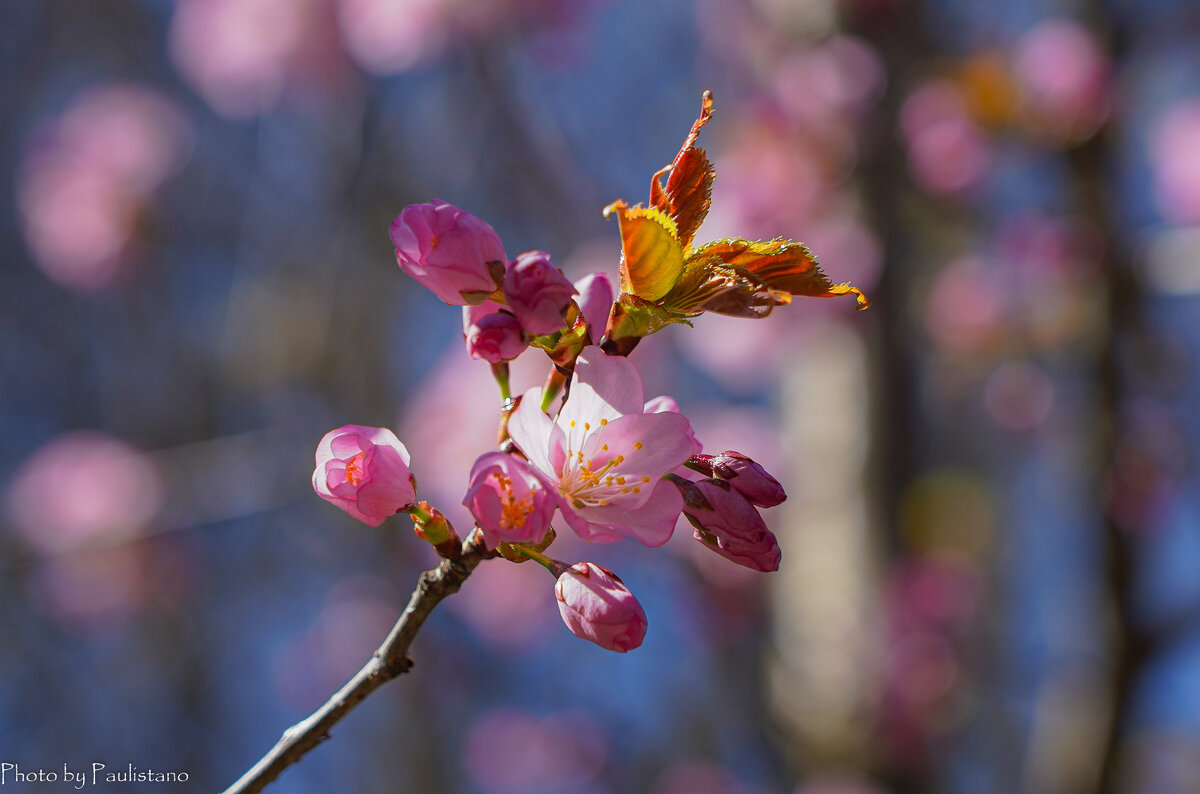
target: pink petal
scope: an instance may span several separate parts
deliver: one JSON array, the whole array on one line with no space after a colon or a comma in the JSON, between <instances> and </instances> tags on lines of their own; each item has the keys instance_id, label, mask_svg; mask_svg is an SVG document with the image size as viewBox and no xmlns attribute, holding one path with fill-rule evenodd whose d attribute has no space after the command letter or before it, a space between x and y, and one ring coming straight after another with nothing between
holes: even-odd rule
<instances>
[{"instance_id":1,"label":"pink petal","mask_svg":"<svg viewBox=\"0 0 1200 794\"><path fill-rule=\"evenodd\" d=\"M556 474L548 456L554 424L546 414L541 411L542 388L532 388L524 394L517 409L510 415L507 427L509 434L516 445L526 456L534 467L551 476Z\"/></svg>"},{"instance_id":2,"label":"pink petal","mask_svg":"<svg viewBox=\"0 0 1200 794\"><path fill-rule=\"evenodd\" d=\"M636 414L625 416L610 422L598 432L593 433L583 451L585 458L596 457L604 443L608 445L607 456L623 455L625 459L618 469L626 476L649 476L656 480L668 471L683 463L694 452L694 441L688 420L679 413L664 412L652 414Z\"/></svg>"},{"instance_id":3,"label":"pink petal","mask_svg":"<svg viewBox=\"0 0 1200 794\"><path fill-rule=\"evenodd\" d=\"M683 506L682 498L674 485L660 480L655 485L648 499L638 507L631 509L619 503L584 508L578 511L579 517L588 521L590 534L606 536L616 533L635 538L647 546L654 547L662 545L670 539ZM575 530L586 540L592 539ZM575 527L568 516L568 523Z\"/></svg>"},{"instance_id":4,"label":"pink petal","mask_svg":"<svg viewBox=\"0 0 1200 794\"><path fill-rule=\"evenodd\" d=\"M585 420L595 426L602 417L611 421L620 415L641 413L644 401L641 379L632 363L622 356L608 356L595 346L585 347L577 361L569 397L557 422L566 428L573 419L580 427Z\"/></svg>"}]
</instances>

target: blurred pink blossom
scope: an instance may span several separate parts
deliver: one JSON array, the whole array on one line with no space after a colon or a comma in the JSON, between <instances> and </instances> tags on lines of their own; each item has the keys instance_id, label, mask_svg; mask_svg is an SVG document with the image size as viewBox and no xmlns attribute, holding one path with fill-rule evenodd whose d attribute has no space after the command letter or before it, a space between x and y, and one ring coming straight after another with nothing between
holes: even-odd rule
<instances>
[{"instance_id":1,"label":"blurred pink blossom","mask_svg":"<svg viewBox=\"0 0 1200 794\"><path fill-rule=\"evenodd\" d=\"M297 709L311 709L325 700L330 692L346 681L384 640L396 619L399 596L389 583L377 578L363 575L353 575L336 582L326 595L324 605L309 627L282 648L276 658L276 685L284 702Z\"/></svg>"},{"instance_id":2,"label":"blurred pink blossom","mask_svg":"<svg viewBox=\"0 0 1200 794\"><path fill-rule=\"evenodd\" d=\"M16 181L24 235L37 264L52 278L70 289L94 290L109 284L121 271L139 216L160 184L181 167L190 150L192 133L187 119L173 104L152 89L120 83L95 86L79 94L61 115L34 132Z\"/></svg>"},{"instance_id":3,"label":"blurred pink blossom","mask_svg":"<svg viewBox=\"0 0 1200 794\"><path fill-rule=\"evenodd\" d=\"M126 539L140 533L160 509L163 496L159 474L147 457L122 441L94 432L76 432L60 436L39 449L25 461L7 488L6 505L15 530L34 548L49 554Z\"/></svg>"},{"instance_id":4,"label":"blurred pink blossom","mask_svg":"<svg viewBox=\"0 0 1200 794\"><path fill-rule=\"evenodd\" d=\"M901 128L907 141L910 170L917 183L930 192L941 195L958 194L978 184L987 173L992 161L992 146L984 133L969 116L968 109L957 87L949 81L935 80L923 84L905 100L900 113Z\"/></svg>"},{"instance_id":5,"label":"blurred pink blossom","mask_svg":"<svg viewBox=\"0 0 1200 794\"><path fill-rule=\"evenodd\" d=\"M1035 429L1048 419L1055 402L1056 390L1053 382L1045 371L1036 364L1026 361L1002 362L988 377L984 386L984 403L992 419L1003 429L1014 431L1025 431Z\"/></svg>"},{"instance_id":6,"label":"blurred pink blossom","mask_svg":"<svg viewBox=\"0 0 1200 794\"><path fill-rule=\"evenodd\" d=\"M364 70L378 74L388 74L407 70L440 55L451 35L447 9L450 4L449 0L337 0L337 15L345 46L352 59Z\"/></svg>"},{"instance_id":7,"label":"blurred pink blossom","mask_svg":"<svg viewBox=\"0 0 1200 794\"><path fill-rule=\"evenodd\" d=\"M119 623L144 605L149 595L148 579L152 578L153 568L143 550L134 544L48 558L40 565L30 583L30 597L35 606L46 615L69 627L95 629L114 622Z\"/></svg>"},{"instance_id":8,"label":"blurred pink blossom","mask_svg":"<svg viewBox=\"0 0 1200 794\"><path fill-rule=\"evenodd\" d=\"M717 763L695 761L675 764L665 769L656 780L651 790L653 794L747 794L747 789L743 786L729 769Z\"/></svg>"},{"instance_id":9,"label":"blurred pink blossom","mask_svg":"<svg viewBox=\"0 0 1200 794\"><path fill-rule=\"evenodd\" d=\"M181 74L216 111L230 118L245 118L274 109L290 87L323 79L340 70L339 49L329 0L179 0L170 24L168 44L170 55Z\"/></svg>"},{"instance_id":10,"label":"blurred pink blossom","mask_svg":"<svg viewBox=\"0 0 1200 794\"><path fill-rule=\"evenodd\" d=\"M1190 98L1172 105L1153 125L1150 135L1150 157L1154 180L1154 196L1159 209L1169 222L1180 225L1200 223L1200 145L1200 98Z\"/></svg>"},{"instance_id":11,"label":"blurred pink blossom","mask_svg":"<svg viewBox=\"0 0 1200 794\"><path fill-rule=\"evenodd\" d=\"M1014 72L1022 92L1030 122L1038 129L1058 139L1077 139L1093 133L1107 117L1109 110L1109 64L1093 34L1077 22L1067 19L1051 19L1041 23L1025 34L1017 44L1014 55Z\"/></svg>"},{"instance_id":12,"label":"blurred pink blossom","mask_svg":"<svg viewBox=\"0 0 1200 794\"><path fill-rule=\"evenodd\" d=\"M587 785L600 771L608 755L608 741L602 725L581 712L558 712L542 717L527 711L513 708L498 708L482 713L468 729L464 751L467 770L478 789L489 794L525 794L532 791L578 791L589 790Z\"/></svg>"},{"instance_id":13,"label":"blurred pink blossom","mask_svg":"<svg viewBox=\"0 0 1200 794\"><path fill-rule=\"evenodd\" d=\"M472 628L474 634L486 641L494 650L516 656L532 653L537 642L554 629L555 600L547 595L548 575L538 563L509 564L501 560L495 564L480 565L472 575L469 586L463 588L455 598L446 600L447 607ZM555 552L560 551L560 543L556 541Z\"/></svg>"},{"instance_id":14,"label":"blurred pink blossom","mask_svg":"<svg viewBox=\"0 0 1200 794\"><path fill-rule=\"evenodd\" d=\"M930 286L925 309L925 324L933 340L939 345L951 351L968 352L994 343L1003 335L1006 316L1006 294L1000 276L984 261L971 256L953 261L939 271Z\"/></svg>"},{"instance_id":15,"label":"blurred pink blossom","mask_svg":"<svg viewBox=\"0 0 1200 794\"><path fill-rule=\"evenodd\" d=\"M467 357L460 346L454 344L437 362L430 373L416 386L399 423L401 434L419 464L422 498L442 511L456 528L472 527L472 517L460 503L468 486L468 475L479 454L496 448L501 397L489 367ZM542 385L551 366L546 356L536 349L524 353L510 364L513 393L519 393L533 385Z\"/></svg>"},{"instance_id":16,"label":"blurred pink blossom","mask_svg":"<svg viewBox=\"0 0 1200 794\"><path fill-rule=\"evenodd\" d=\"M802 48L783 58L774 72L774 87L777 103L794 119L810 125L824 126L836 123L836 128L846 130L846 123L857 120L869 102L881 90L884 80L884 71L879 56L870 45L859 39L846 36L834 36L820 44Z\"/></svg>"},{"instance_id":17,"label":"blurred pink blossom","mask_svg":"<svg viewBox=\"0 0 1200 794\"><path fill-rule=\"evenodd\" d=\"M797 225L825 203L840 175L824 148L813 140L795 136L773 128L771 124L752 119L738 125L733 141L715 160L719 189L714 191L712 213L701 231L707 239L734 236L753 238L795 235Z\"/></svg>"}]
</instances>

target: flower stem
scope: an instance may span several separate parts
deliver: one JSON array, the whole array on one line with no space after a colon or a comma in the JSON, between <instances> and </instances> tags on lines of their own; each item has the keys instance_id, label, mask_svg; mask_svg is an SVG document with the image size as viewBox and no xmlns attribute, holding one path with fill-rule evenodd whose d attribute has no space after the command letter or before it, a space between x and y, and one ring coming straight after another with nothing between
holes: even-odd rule
<instances>
[{"instance_id":1,"label":"flower stem","mask_svg":"<svg viewBox=\"0 0 1200 794\"><path fill-rule=\"evenodd\" d=\"M534 549L523 544L512 544L512 548L519 554L540 564L553 574L556 578L562 574L569 566L563 563L548 557L539 552Z\"/></svg>"},{"instance_id":2,"label":"flower stem","mask_svg":"<svg viewBox=\"0 0 1200 794\"><path fill-rule=\"evenodd\" d=\"M548 413L550 406L561 391L566 382L566 376L556 368L550 372L543 390L543 395L541 405L541 409L544 413Z\"/></svg>"},{"instance_id":3,"label":"flower stem","mask_svg":"<svg viewBox=\"0 0 1200 794\"><path fill-rule=\"evenodd\" d=\"M493 375L499 387L501 395L503 401L510 401L512 396L510 387L509 376L510 371L508 362L498 362L491 365Z\"/></svg>"}]
</instances>

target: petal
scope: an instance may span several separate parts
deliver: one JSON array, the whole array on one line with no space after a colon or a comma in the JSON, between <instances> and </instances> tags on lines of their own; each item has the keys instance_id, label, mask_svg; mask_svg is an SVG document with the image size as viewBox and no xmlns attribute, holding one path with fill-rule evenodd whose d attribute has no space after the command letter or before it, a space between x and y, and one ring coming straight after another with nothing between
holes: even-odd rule
<instances>
[{"instance_id":1,"label":"petal","mask_svg":"<svg viewBox=\"0 0 1200 794\"><path fill-rule=\"evenodd\" d=\"M592 524L583 516L567 505L564 500L560 500L560 510L564 519L574 532L584 541L605 544L616 542L630 535L628 531L618 531L612 528Z\"/></svg>"},{"instance_id":2,"label":"petal","mask_svg":"<svg viewBox=\"0 0 1200 794\"><path fill-rule=\"evenodd\" d=\"M533 387L524 394L518 406L509 417L507 427L510 437L535 468L552 477L558 475L549 460L549 451L551 444L551 436L554 425L550 419L540 408L542 389Z\"/></svg>"},{"instance_id":3,"label":"petal","mask_svg":"<svg viewBox=\"0 0 1200 794\"><path fill-rule=\"evenodd\" d=\"M634 537L647 546L654 547L662 545L670 539L683 506L682 498L674 484L659 480L645 503L634 509L630 509L617 503L580 509L577 513L590 524L590 531L595 534L614 533Z\"/></svg>"},{"instance_id":4,"label":"petal","mask_svg":"<svg viewBox=\"0 0 1200 794\"><path fill-rule=\"evenodd\" d=\"M632 363L622 356L608 356L595 346L590 346L583 349L577 360L570 395L559 419L560 425L573 419L580 423L588 421L595 425L601 417L611 421L618 416L642 412L644 400L641 379Z\"/></svg>"},{"instance_id":5,"label":"petal","mask_svg":"<svg viewBox=\"0 0 1200 794\"><path fill-rule=\"evenodd\" d=\"M585 458L604 453L603 445L607 444L609 455L623 455L625 459L618 468L623 476L648 476L656 480L667 472L683 463L695 450L689 421L679 413L664 412L662 413L628 415L609 423L589 438L588 448L584 450Z\"/></svg>"},{"instance_id":6,"label":"petal","mask_svg":"<svg viewBox=\"0 0 1200 794\"><path fill-rule=\"evenodd\" d=\"M660 395L647 401L644 406L643 413L648 413L669 412L680 413L679 405L675 399L666 395Z\"/></svg>"}]
</instances>

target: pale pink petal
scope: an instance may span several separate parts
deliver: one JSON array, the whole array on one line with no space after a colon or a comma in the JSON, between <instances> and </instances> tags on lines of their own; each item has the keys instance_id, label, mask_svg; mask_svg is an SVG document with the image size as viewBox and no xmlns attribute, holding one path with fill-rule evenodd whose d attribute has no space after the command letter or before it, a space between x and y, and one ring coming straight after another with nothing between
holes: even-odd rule
<instances>
[{"instance_id":1,"label":"pale pink petal","mask_svg":"<svg viewBox=\"0 0 1200 794\"><path fill-rule=\"evenodd\" d=\"M631 414L610 422L590 437L584 451L585 457L601 455L601 447L607 443L607 455L624 455L624 460L618 468L625 477L647 475L657 477L684 462L695 450L688 420L679 413L664 412L649 414Z\"/></svg>"},{"instance_id":2,"label":"pale pink petal","mask_svg":"<svg viewBox=\"0 0 1200 794\"><path fill-rule=\"evenodd\" d=\"M580 509L578 514L590 523L590 532L598 534L616 533L635 538L647 546L654 547L665 544L670 538L683 505L682 498L674 485L660 480L655 485L648 499L638 507L631 509L617 503Z\"/></svg>"},{"instance_id":3,"label":"pale pink petal","mask_svg":"<svg viewBox=\"0 0 1200 794\"><path fill-rule=\"evenodd\" d=\"M643 413L654 413L667 412L680 413L680 407L675 399L666 395L660 395L649 400L644 404Z\"/></svg>"},{"instance_id":4,"label":"pale pink petal","mask_svg":"<svg viewBox=\"0 0 1200 794\"><path fill-rule=\"evenodd\" d=\"M577 360L569 397L557 422L566 429L573 420L580 429L585 421L595 424L601 419L612 420L621 415L641 413L644 401L641 379L632 363L622 356L608 356L595 346L589 346L583 350Z\"/></svg>"},{"instance_id":5,"label":"pale pink petal","mask_svg":"<svg viewBox=\"0 0 1200 794\"><path fill-rule=\"evenodd\" d=\"M574 532L584 541L603 544L613 543L626 538L632 534L623 527L619 530L599 525L593 525L582 515L564 504L561 510L563 518Z\"/></svg>"},{"instance_id":6,"label":"pale pink petal","mask_svg":"<svg viewBox=\"0 0 1200 794\"><path fill-rule=\"evenodd\" d=\"M534 467L549 475L556 473L549 459L552 432L554 425L550 419L540 408L542 388L532 388L524 394L519 405L509 417L507 428L510 436L519 449L524 453Z\"/></svg>"}]
</instances>

